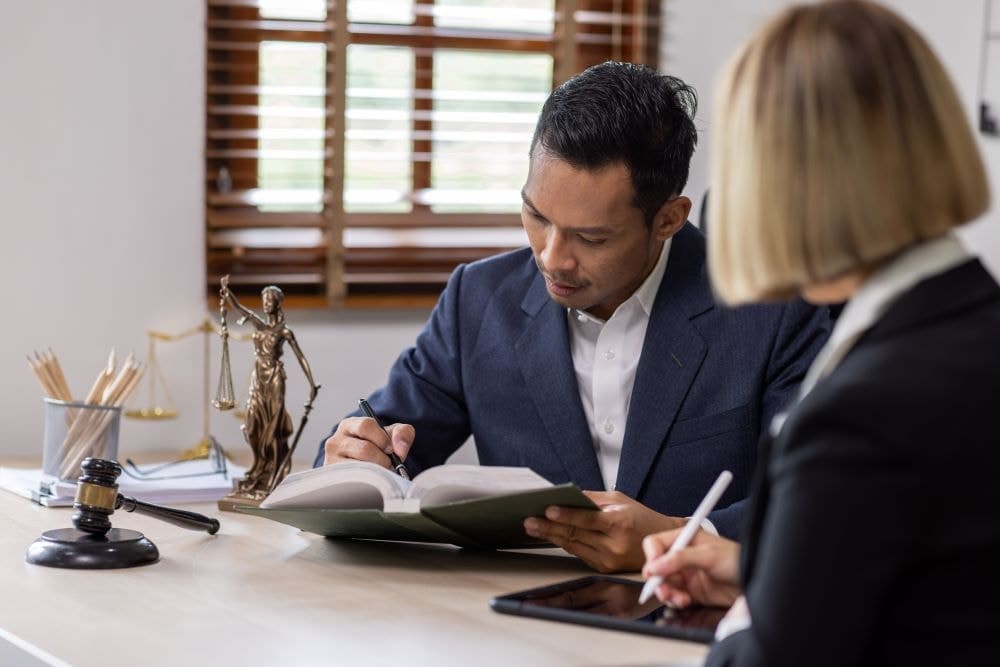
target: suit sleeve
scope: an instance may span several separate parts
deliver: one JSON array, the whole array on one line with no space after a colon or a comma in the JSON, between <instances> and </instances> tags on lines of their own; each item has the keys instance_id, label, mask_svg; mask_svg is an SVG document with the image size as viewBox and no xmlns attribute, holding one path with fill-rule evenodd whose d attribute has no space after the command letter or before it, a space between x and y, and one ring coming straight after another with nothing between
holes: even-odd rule
<instances>
[{"instance_id":1,"label":"suit sleeve","mask_svg":"<svg viewBox=\"0 0 1000 667\"><path fill-rule=\"evenodd\" d=\"M892 443L873 427L871 409L858 392L852 397L841 397L824 412L814 412L785 426L793 431L781 437L788 449L777 453L769 465L770 493L745 591L752 620L751 627L732 636L714 647L706 664L716 667L796 666L829 667L857 664L879 625L879 614L891 604L892 591L907 569L907 557L916 551L915 536L919 535L919 474L903 443ZM878 400L868 395L868 404Z\"/></svg>"},{"instance_id":2,"label":"suit sleeve","mask_svg":"<svg viewBox=\"0 0 1000 667\"><path fill-rule=\"evenodd\" d=\"M741 499L724 508L713 511L707 517L720 536L739 541L743 528L744 520L747 504L747 499Z\"/></svg>"},{"instance_id":3,"label":"suit sleeve","mask_svg":"<svg viewBox=\"0 0 1000 667\"><path fill-rule=\"evenodd\" d=\"M777 333L774 339L761 393L760 410L760 435L765 434L775 416L790 406L796 397L799 386L813 360L829 336L830 326L829 312L826 307L812 307L799 298L783 307ZM722 536L739 541L744 527L744 517L747 501L743 499L711 513L708 518Z\"/></svg>"},{"instance_id":4,"label":"suit sleeve","mask_svg":"<svg viewBox=\"0 0 1000 667\"><path fill-rule=\"evenodd\" d=\"M426 325L418 337L415 345L402 353L391 368L387 383L368 398L372 408L387 423L408 423L415 427L416 437L406 463L412 474L442 463L470 437L469 419L464 396L461 368L461 290L465 266L460 266L452 274ZM328 437L322 441L314 465L322 466L324 455L323 443ZM349 416L359 416L358 411Z\"/></svg>"},{"instance_id":5,"label":"suit sleeve","mask_svg":"<svg viewBox=\"0 0 1000 667\"><path fill-rule=\"evenodd\" d=\"M762 434L767 432L774 417L791 406L797 395L798 389L810 366L829 336L831 325L828 307L813 307L799 298L784 307L778 331L771 353L762 397L760 426Z\"/></svg>"}]
</instances>

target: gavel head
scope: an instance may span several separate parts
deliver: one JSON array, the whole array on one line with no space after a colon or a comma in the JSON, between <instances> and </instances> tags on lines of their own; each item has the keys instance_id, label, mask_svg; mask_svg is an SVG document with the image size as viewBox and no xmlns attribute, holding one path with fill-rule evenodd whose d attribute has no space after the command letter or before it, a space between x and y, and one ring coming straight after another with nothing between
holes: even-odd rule
<instances>
[{"instance_id":1,"label":"gavel head","mask_svg":"<svg viewBox=\"0 0 1000 667\"><path fill-rule=\"evenodd\" d=\"M75 512L72 517L73 524L80 531L104 536L111 527L109 516L115 511L118 494L117 479L123 470L116 461L87 457L82 464L83 473L78 479L78 485L74 505Z\"/></svg>"}]
</instances>

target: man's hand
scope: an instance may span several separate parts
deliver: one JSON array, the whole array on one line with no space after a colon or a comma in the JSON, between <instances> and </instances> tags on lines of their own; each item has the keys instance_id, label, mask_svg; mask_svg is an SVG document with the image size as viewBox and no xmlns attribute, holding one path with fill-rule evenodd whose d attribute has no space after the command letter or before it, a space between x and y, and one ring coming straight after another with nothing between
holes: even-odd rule
<instances>
[{"instance_id":1,"label":"man's hand","mask_svg":"<svg viewBox=\"0 0 1000 667\"><path fill-rule=\"evenodd\" d=\"M547 540L580 558L591 567L602 572L638 571L644 562L641 542L646 535L682 526L685 520L660 514L619 492L601 492L585 491L586 495L599 507L600 511L554 507L547 508L544 518L537 517L525 519L525 531L531 536Z\"/></svg>"},{"instance_id":2,"label":"man's hand","mask_svg":"<svg viewBox=\"0 0 1000 667\"><path fill-rule=\"evenodd\" d=\"M682 531L678 529L647 536L642 544L647 560L643 570L644 577L656 575L664 577L664 583L656 589L657 597L669 605L678 608L684 608L693 603L710 606L730 607L741 594L738 575L738 566L740 547L739 543L700 530L688 546L673 554L668 555L670 547Z\"/></svg>"},{"instance_id":3,"label":"man's hand","mask_svg":"<svg viewBox=\"0 0 1000 667\"><path fill-rule=\"evenodd\" d=\"M415 436L414 426L407 424L391 424L384 431L375 420L367 417L353 417L342 420L335 432L324 444L325 450L324 466L352 460L368 461L392 470L393 468L387 452L394 451L401 460L405 460Z\"/></svg>"}]
</instances>

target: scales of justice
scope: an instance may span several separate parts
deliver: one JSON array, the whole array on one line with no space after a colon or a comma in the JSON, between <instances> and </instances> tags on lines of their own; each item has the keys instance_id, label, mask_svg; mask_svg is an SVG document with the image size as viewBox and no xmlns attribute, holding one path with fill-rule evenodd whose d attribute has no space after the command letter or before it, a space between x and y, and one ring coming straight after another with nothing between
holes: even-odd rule
<instances>
[{"instance_id":1,"label":"scales of justice","mask_svg":"<svg viewBox=\"0 0 1000 667\"><path fill-rule=\"evenodd\" d=\"M157 348L158 344L179 342L201 333L203 337L203 364L202 437L198 442L180 455L178 461L189 461L208 458L211 454L213 446L217 446L210 432L210 336L219 332L208 317L201 324L176 334L152 330L147 331L148 342L146 379L147 383L148 402L145 407L130 408L124 412L126 417L140 420L159 421L175 419L180 414L173 399L158 359ZM250 335L233 336L238 340L245 341L250 340ZM237 410L232 414L241 420L244 415L242 411ZM163 403L159 397L161 391L163 396Z\"/></svg>"},{"instance_id":2,"label":"scales of justice","mask_svg":"<svg viewBox=\"0 0 1000 667\"><path fill-rule=\"evenodd\" d=\"M125 411L127 417L144 420L170 420L179 415L157 358L157 343L181 341L199 333L203 335L203 432L201 440L180 455L179 460L184 461L209 458L214 447L221 449L210 433L209 405L221 411L229 411L242 420L241 430L254 458L244 477L235 481L233 491L218 503L221 510L233 510L236 505L258 505L281 482L291 469L292 457L320 387L313 380L311 369L292 332L286 325L282 307L283 293L275 286L265 287L262 293L263 313L259 315L239 302L228 288L228 275L221 280L220 299L220 328L207 318L200 325L177 334L148 330L148 406ZM289 344L310 385L310 394L292 442L288 442L293 433L292 420L284 405L286 377L281 359L285 342ZM254 342L254 360L244 409L238 409L233 387L229 350L229 338ZM219 384L214 400L209 401L209 358L210 334L220 334L222 345ZM230 307L243 314L237 324L252 323L255 329L251 335L229 333L227 318ZM159 404L157 396L158 385L163 393L166 405Z\"/></svg>"}]
</instances>

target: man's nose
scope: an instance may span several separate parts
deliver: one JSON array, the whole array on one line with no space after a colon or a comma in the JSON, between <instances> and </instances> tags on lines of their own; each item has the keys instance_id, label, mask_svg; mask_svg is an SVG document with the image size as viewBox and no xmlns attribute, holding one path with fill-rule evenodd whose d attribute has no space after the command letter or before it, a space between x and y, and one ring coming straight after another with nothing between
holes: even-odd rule
<instances>
[{"instance_id":1,"label":"man's nose","mask_svg":"<svg viewBox=\"0 0 1000 667\"><path fill-rule=\"evenodd\" d=\"M546 243L541 254L541 260L547 272L557 274L571 272L576 268L576 261L569 243L562 234L554 230L548 236Z\"/></svg>"}]
</instances>

